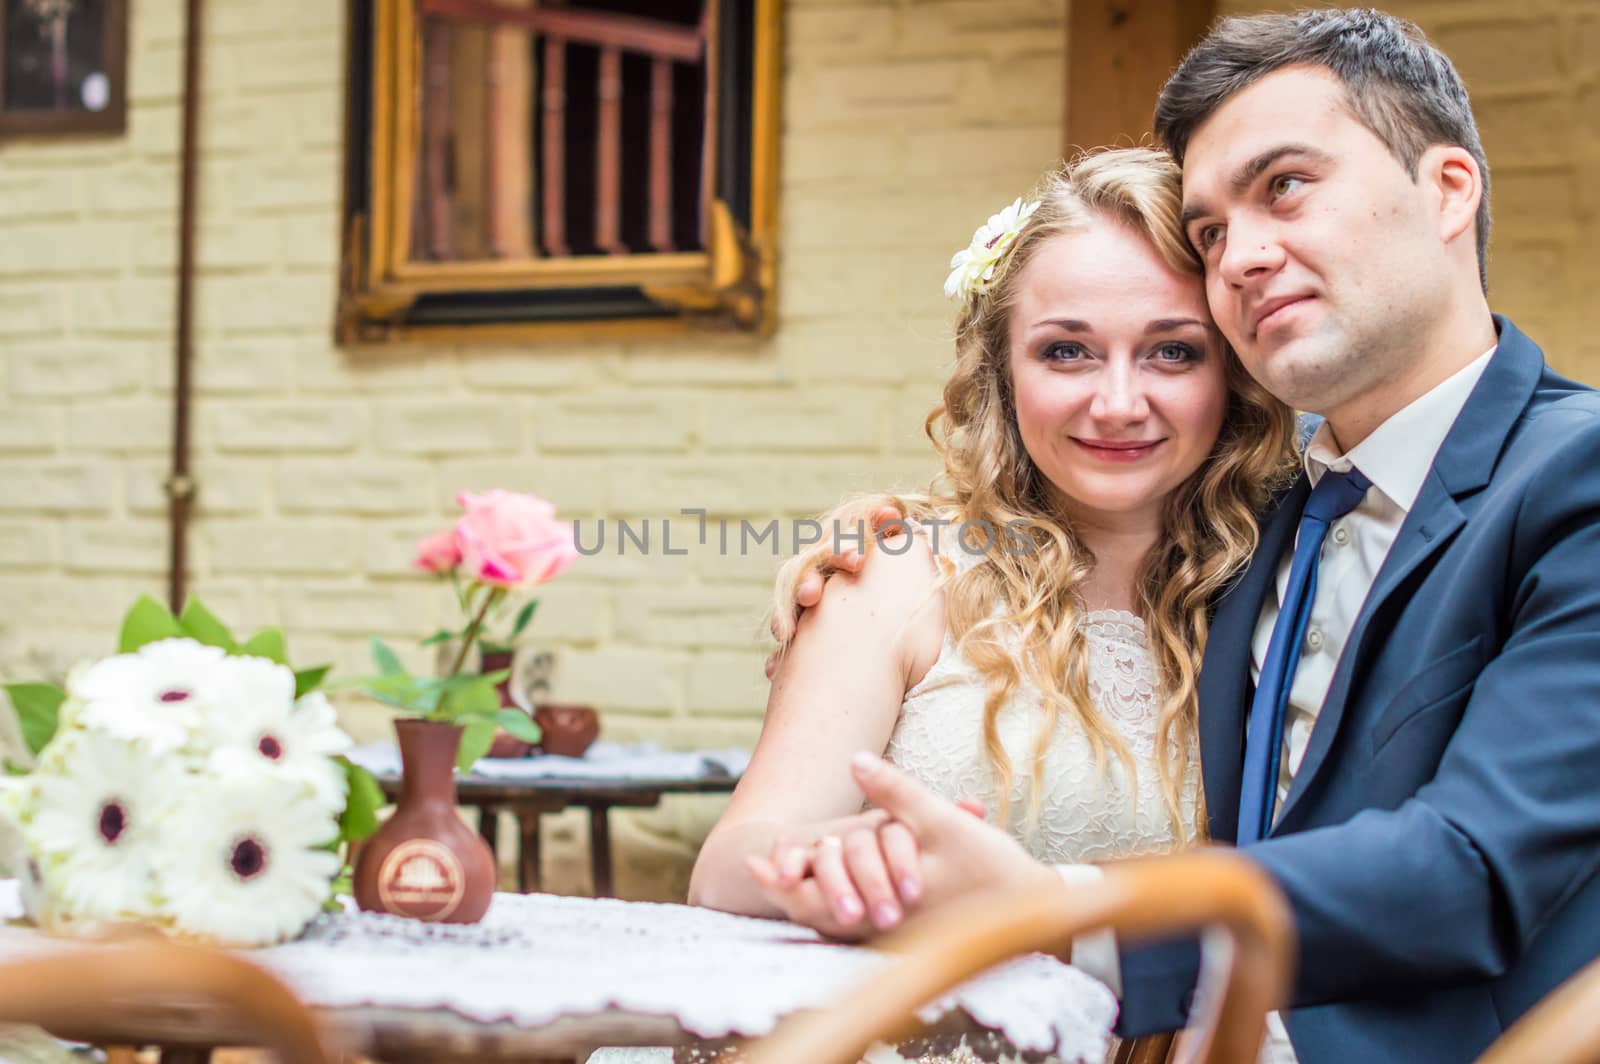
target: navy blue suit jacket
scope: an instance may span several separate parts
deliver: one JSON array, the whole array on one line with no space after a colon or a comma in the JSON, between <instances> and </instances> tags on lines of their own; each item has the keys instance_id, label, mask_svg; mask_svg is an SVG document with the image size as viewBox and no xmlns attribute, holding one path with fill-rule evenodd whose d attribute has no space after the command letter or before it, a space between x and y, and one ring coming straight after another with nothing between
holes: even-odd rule
<instances>
[{"instance_id":1,"label":"navy blue suit jacket","mask_svg":"<svg viewBox=\"0 0 1600 1064\"><path fill-rule=\"evenodd\" d=\"M1301 959L1287 1023L1300 1062L1470 1061L1535 1001L1600 952L1600 576L1600 393L1551 373L1538 346L1497 315L1500 345L1449 433L1362 608L1275 829L1247 852L1284 888L1294 913ZM1255 561L1218 605L1200 678L1200 736L1204 783L1214 841L1232 842L1236 828L1246 718L1251 695L1250 642L1280 560L1290 547L1308 486L1304 475L1267 516ZM1181 1026L1192 997L1198 953L1191 941L1123 951L1124 1033Z\"/></svg>"}]
</instances>

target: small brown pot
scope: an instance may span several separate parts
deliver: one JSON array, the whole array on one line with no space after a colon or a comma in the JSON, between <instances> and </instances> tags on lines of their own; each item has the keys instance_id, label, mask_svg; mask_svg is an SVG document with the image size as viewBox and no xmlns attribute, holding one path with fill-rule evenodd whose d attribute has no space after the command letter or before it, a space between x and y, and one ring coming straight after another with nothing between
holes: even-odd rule
<instances>
[{"instance_id":1,"label":"small brown pot","mask_svg":"<svg viewBox=\"0 0 1600 1064\"><path fill-rule=\"evenodd\" d=\"M522 708L517 704L510 691L511 678L509 672L513 665L514 651L484 651L480 659L480 671L483 675L507 669L509 675L496 686L501 707L523 712ZM485 756L492 758L518 758L528 756L532 750L533 744L518 738L502 728L497 728L491 745Z\"/></svg>"},{"instance_id":2,"label":"small brown pot","mask_svg":"<svg viewBox=\"0 0 1600 1064\"><path fill-rule=\"evenodd\" d=\"M354 892L359 908L431 922L476 923L485 914L495 889L496 869L493 853L479 835L467 827L457 815L453 769L463 729L457 725L413 719L395 721L402 763L402 792L395 812L361 848L354 873Z\"/></svg>"},{"instance_id":3,"label":"small brown pot","mask_svg":"<svg viewBox=\"0 0 1600 1064\"><path fill-rule=\"evenodd\" d=\"M586 705L550 703L539 705L533 717L543 733L540 745L545 753L580 758L598 736L600 729L599 717L593 707Z\"/></svg>"}]
</instances>

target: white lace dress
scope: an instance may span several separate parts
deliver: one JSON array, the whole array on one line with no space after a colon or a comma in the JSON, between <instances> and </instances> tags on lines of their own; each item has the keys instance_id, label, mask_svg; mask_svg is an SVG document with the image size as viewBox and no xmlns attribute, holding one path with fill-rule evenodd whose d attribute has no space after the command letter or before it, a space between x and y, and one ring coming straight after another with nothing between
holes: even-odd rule
<instances>
[{"instance_id":1,"label":"white lace dress","mask_svg":"<svg viewBox=\"0 0 1600 1064\"><path fill-rule=\"evenodd\" d=\"M1121 760L1111 755L1098 767L1089 740L1078 723L1062 713L1049 742L1037 827L1030 831L1026 824L1040 698L1031 686L1021 686L1001 711L997 727L1013 769L1010 829L1036 859L1053 864L1093 862L1170 850L1178 842L1162 792L1155 759L1159 708L1155 666L1142 621L1131 613L1107 610L1089 613L1085 631L1089 646L1088 684L1094 712L1111 725L1135 758L1137 780L1130 780ZM994 811L998 798L983 745L984 678L960 653L948 633L939 657L921 681L907 694L884 756L947 798L979 797ZM1181 788L1182 822L1193 824L1200 777L1197 755L1191 750ZM979 559L940 543L941 556L960 568Z\"/></svg>"},{"instance_id":2,"label":"white lace dress","mask_svg":"<svg viewBox=\"0 0 1600 1064\"><path fill-rule=\"evenodd\" d=\"M1088 684L1094 712L1110 724L1134 757L1137 779L1130 780L1122 761L1110 753L1101 767L1080 724L1062 714L1049 740L1037 822L1029 825L1029 796L1040 699L1032 685L1021 685L1000 712L998 730L1013 770L1009 829L1035 858L1050 865L1095 862L1172 850L1178 841L1162 790L1155 759L1159 712L1156 669L1143 622L1135 614L1105 609L1088 614L1084 631L1089 644ZM920 682L907 693L884 756L946 798L980 797L994 817L999 799L982 740L986 680L961 654L949 633L938 658ZM988 1057L964 1046L932 1054L907 1046L880 1049L863 1064L891 1064L909 1059L920 1064L968 1064ZM1179 794L1183 824L1194 823L1200 779L1198 753L1191 747ZM946 542L952 535L937 542L942 561L959 569L981 560Z\"/></svg>"}]
</instances>

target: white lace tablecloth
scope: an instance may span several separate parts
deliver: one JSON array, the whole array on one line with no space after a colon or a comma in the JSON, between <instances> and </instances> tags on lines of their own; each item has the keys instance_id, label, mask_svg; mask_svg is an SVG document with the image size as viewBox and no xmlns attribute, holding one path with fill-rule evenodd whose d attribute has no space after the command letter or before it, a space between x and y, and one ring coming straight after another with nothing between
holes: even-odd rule
<instances>
[{"instance_id":1,"label":"white lace tablecloth","mask_svg":"<svg viewBox=\"0 0 1600 1064\"><path fill-rule=\"evenodd\" d=\"M425 924L379 915L349 912L320 917L297 941L247 954L283 979L306 1003L323 1008L371 1007L410 1010L446 1010L470 1021L538 1027L563 1016L596 1014L611 1009L672 1017L688 1034L707 1039L765 1034L787 1012L836 1002L889 961L871 950L823 942L812 932L784 922L749 919L692 907L545 895L498 894L482 924L466 926ZM1063 1061L1102 1062L1117 1004L1103 984L1053 958L1035 954L1007 964L965 985L923 1012L928 1023L958 1007L983 1026L1000 1032L1018 1049L1054 1053ZM55 944L35 931L9 927L0 936L0 963ZM15 881L0 881L0 918L21 916Z\"/></svg>"},{"instance_id":2,"label":"white lace tablecloth","mask_svg":"<svg viewBox=\"0 0 1600 1064\"><path fill-rule=\"evenodd\" d=\"M690 780L716 776L741 776L750 759L749 750L733 749L669 752L650 742L627 744L599 740L581 758L547 755L518 758L481 758L473 768L473 776L501 780L523 780L549 778L622 780L635 779L675 779ZM398 775L400 771L399 751L393 742L363 744L350 752L350 758L373 773Z\"/></svg>"}]
</instances>

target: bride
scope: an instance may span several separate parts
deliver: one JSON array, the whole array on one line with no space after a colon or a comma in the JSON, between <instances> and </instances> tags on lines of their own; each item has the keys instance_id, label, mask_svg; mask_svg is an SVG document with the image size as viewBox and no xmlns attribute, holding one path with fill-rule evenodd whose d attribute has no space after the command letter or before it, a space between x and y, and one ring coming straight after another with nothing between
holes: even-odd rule
<instances>
[{"instance_id":1,"label":"bride","mask_svg":"<svg viewBox=\"0 0 1600 1064\"><path fill-rule=\"evenodd\" d=\"M938 901L936 876L922 877L912 836L864 806L848 765L854 751L872 750L1012 833L1042 863L1089 863L1182 847L1204 833L1196 745L1196 679L1212 600L1242 569L1257 541L1256 516L1293 469L1293 413L1248 378L1209 318L1199 269L1181 233L1178 167L1161 151L1124 148L1090 155L1043 179L1034 196L993 217L955 261L947 292L959 300L954 368L927 426L945 467L931 496L875 496L844 505L824 522L847 538L892 507L868 561L829 580L818 604L792 623L796 585L814 567L832 572L840 547L832 534L780 574L774 623L783 644L755 757L693 868L690 902L741 914L787 917L845 939L896 926L908 908Z\"/></svg>"}]
</instances>

